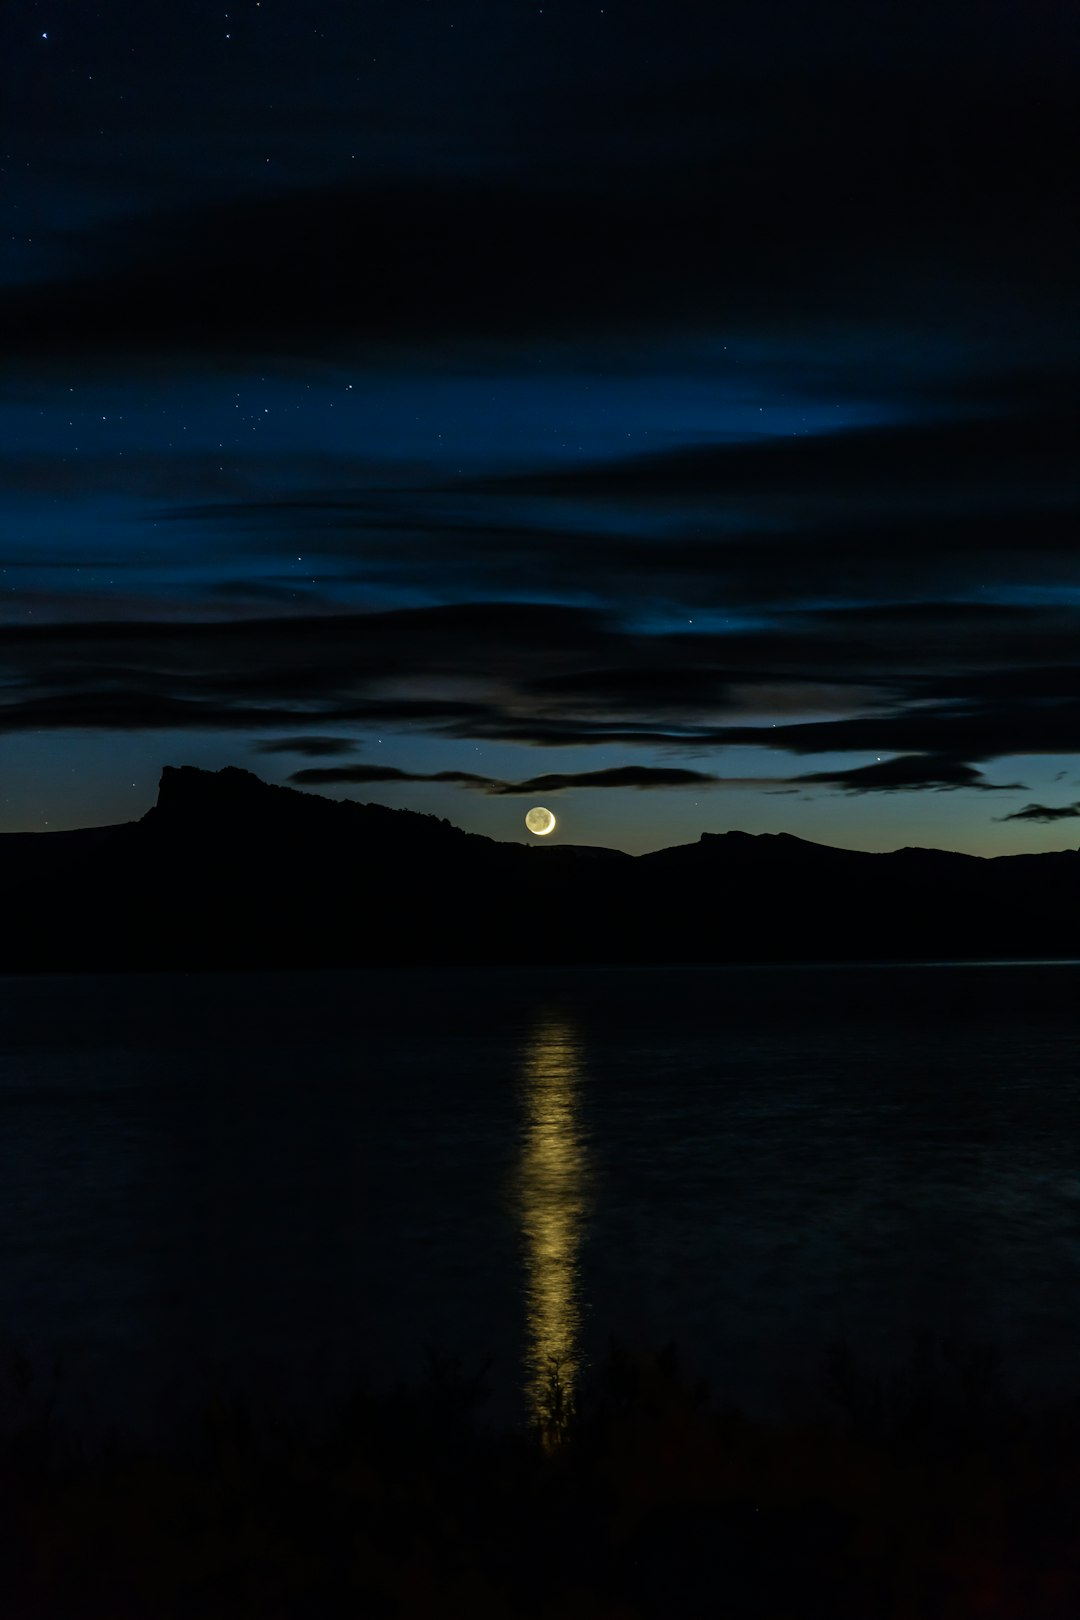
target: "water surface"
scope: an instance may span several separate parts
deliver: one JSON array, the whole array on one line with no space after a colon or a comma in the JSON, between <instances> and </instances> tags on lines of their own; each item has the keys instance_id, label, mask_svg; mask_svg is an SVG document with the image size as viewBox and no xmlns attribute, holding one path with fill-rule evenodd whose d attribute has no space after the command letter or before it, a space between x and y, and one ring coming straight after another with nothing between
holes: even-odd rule
<instances>
[{"instance_id":1,"label":"water surface","mask_svg":"<svg viewBox=\"0 0 1080 1620\"><path fill-rule=\"evenodd\" d=\"M1080 1352L1080 967L1068 963L974 966L704 968L7 978L0 980L0 1303L4 1331L39 1354L64 1353L68 1398L85 1414L131 1415L198 1378L286 1377L308 1388L354 1364L378 1381L420 1373L426 1345L476 1364L490 1355L500 1412L534 1408L553 1363L568 1388L613 1332L646 1345L674 1338L721 1396L772 1409L814 1400L827 1346L844 1335L871 1360L896 1358L922 1329L996 1343L1014 1384L1048 1393L1072 1386Z\"/></svg>"}]
</instances>

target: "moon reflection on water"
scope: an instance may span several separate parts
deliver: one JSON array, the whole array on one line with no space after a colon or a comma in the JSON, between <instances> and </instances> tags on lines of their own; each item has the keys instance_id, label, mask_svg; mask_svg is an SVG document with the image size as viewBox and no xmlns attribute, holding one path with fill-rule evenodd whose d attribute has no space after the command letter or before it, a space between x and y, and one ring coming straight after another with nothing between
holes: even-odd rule
<instances>
[{"instance_id":1,"label":"moon reflection on water","mask_svg":"<svg viewBox=\"0 0 1080 1620\"><path fill-rule=\"evenodd\" d=\"M531 1417L549 1437L558 1429L558 1413L553 1410L553 1395L557 1387L564 1407L572 1399L581 1369L582 1302L580 1256L589 1204L590 1165L581 1119L582 1065L578 1040L572 1027L561 1017L544 1017L535 1030L525 1052L522 1070L524 1117L522 1149L517 1178L519 1215L524 1243L526 1275L526 1405Z\"/></svg>"}]
</instances>

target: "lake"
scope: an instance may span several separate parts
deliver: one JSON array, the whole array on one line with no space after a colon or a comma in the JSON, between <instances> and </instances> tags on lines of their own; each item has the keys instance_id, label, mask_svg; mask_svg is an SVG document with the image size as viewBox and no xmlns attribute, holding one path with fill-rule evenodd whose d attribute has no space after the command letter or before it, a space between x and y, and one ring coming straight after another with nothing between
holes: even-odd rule
<instances>
[{"instance_id":1,"label":"lake","mask_svg":"<svg viewBox=\"0 0 1080 1620\"><path fill-rule=\"evenodd\" d=\"M331 1388L355 1367L377 1383L421 1374L427 1345L472 1367L490 1356L496 1416L528 1414L552 1357L570 1385L614 1333L632 1345L678 1341L685 1363L708 1377L715 1398L775 1413L814 1406L828 1349L843 1337L873 1366L897 1361L923 1330L996 1346L1015 1389L1052 1395L1080 1385L1080 966L1073 964L984 964L37 977L0 978L0 1330L38 1359L63 1356L63 1408L80 1423L139 1423L208 1382L285 1381L297 1394Z\"/></svg>"}]
</instances>

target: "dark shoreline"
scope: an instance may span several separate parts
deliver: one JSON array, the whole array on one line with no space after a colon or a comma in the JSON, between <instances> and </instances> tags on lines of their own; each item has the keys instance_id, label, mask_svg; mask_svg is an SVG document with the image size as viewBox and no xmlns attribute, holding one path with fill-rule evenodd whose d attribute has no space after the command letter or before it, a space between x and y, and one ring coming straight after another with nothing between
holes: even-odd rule
<instances>
[{"instance_id":1,"label":"dark shoreline","mask_svg":"<svg viewBox=\"0 0 1080 1620\"><path fill-rule=\"evenodd\" d=\"M703 833L697 842L634 856L566 845L540 849L466 833L429 815L324 798L264 783L246 771L165 767L156 804L139 822L84 832L0 836L1 970L14 972L227 969L295 970L388 966L795 964L1076 958L1080 893L1080 849L987 858L917 847L876 854L811 843L787 834Z\"/></svg>"}]
</instances>

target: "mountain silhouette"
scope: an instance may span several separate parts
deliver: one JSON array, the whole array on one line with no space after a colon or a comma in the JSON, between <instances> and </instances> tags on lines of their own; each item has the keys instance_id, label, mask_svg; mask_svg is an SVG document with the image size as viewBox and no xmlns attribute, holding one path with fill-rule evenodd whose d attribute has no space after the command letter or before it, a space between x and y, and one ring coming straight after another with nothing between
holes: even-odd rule
<instances>
[{"instance_id":1,"label":"mountain silhouette","mask_svg":"<svg viewBox=\"0 0 1080 1620\"><path fill-rule=\"evenodd\" d=\"M425 814L330 799L268 784L246 771L165 767L156 804L138 822L74 832L0 835L0 898L4 913L0 966L5 971L571 962L786 961L1069 957L1079 954L1080 850L985 858L916 847L879 855L815 844L786 834L703 833L698 842L637 856L588 846L500 843Z\"/></svg>"}]
</instances>

